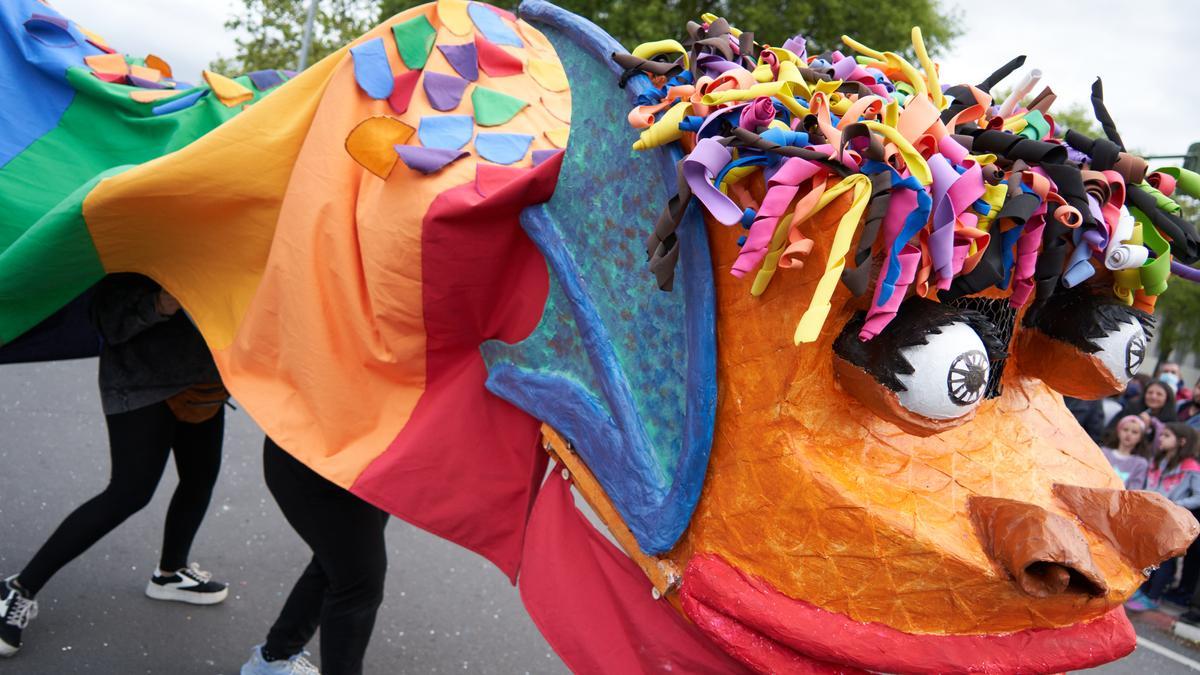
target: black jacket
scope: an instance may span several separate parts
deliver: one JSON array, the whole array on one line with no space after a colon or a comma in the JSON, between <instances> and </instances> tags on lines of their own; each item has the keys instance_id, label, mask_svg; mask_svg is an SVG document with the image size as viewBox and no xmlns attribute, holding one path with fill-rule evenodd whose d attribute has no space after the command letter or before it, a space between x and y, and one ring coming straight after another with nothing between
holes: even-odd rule
<instances>
[{"instance_id":1,"label":"black jacket","mask_svg":"<svg viewBox=\"0 0 1200 675\"><path fill-rule=\"evenodd\" d=\"M125 412L163 401L193 385L219 381L220 377L210 352L200 333L182 310L170 316L159 315L154 304L161 289L153 280L135 274L113 274L98 283L91 307L92 320L103 339L100 356L99 381L103 410L108 415Z\"/></svg>"}]
</instances>

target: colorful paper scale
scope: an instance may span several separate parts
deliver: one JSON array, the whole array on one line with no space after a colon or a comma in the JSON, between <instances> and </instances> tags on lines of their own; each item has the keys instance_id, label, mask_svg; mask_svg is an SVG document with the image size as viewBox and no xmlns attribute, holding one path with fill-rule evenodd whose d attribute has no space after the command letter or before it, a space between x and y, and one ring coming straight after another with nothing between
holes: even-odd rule
<instances>
[{"instance_id":1,"label":"colorful paper scale","mask_svg":"<svg viewBox=\"0 0 1200 675\"><path fill-rule=\"evenodd\" d=\"M437 33L424 14L402 23L396 24L393 28L394 37L402 60L407 68L414 70L424 68L436 40Z\"/></svg>"},{"instance_id":2,"label":"colorful paper scale","mask_svg":"<svg viewBox=\"0 0 1200 675\"><path fill-rule=\"evenodd\" d=\"M475 121L481 126L488 127L502 125L508 122L529 104L525 101L510 95L480 86L476 86L472 93L472 99Z\"/></svg>"},{"instance_id":3,"label":"colorful paper scale","mask_svg":"<svg viewBox=\"0 0 1200 675\"><path fill-rule=\"evenodd\" d=\"M388 60L384 43L382 38L374 38L349 49L353 59L355 77L358 84L372 99L386 99L391 94L394 81Z\"/></svg>"}]
</instances>

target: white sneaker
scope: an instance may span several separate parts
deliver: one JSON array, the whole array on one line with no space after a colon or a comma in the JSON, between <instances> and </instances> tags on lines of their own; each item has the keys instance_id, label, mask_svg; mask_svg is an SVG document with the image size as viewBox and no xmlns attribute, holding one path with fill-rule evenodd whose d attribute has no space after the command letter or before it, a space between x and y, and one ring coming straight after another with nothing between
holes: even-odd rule
<instances>
[{"instance_id":1,"label":"white sneaker","mask_svg":"<svg viewBox=\"0 0 1200 675\"><path fill-rule=\"evenodd\" d=\"M14 576L0 582L0 657L11 657L19 651L22 643L22 632L27 626L29 621L37 617L38 609L38 604L12 583Z\"/></svg>"},{"instance_id":2,"label":"white sneaker","mask_svg":"<svg viewBox=\"0 0 1200 675\"><path fill-rule=\"evenodd\" d=\"M148 597L159 600L184 602L199 605L210 605L219 603L226 599L228 591L226 584L214 582L210 573L200 570L197 564L193 563L190 567L177 570L174 574L164 576L156 572L148 583L145 592Z\"/></svg>"},{"instance_id":3,"label":"white sneaker","mask_svg":"<svg viewBox=\"0 0 1200 675\"><path fill-rule=\"evenodd\" d=\"M307 659L308 652L302 652L286 660L272 661L264 660L261 649L262 645L254 647L250 660L241 667L240 675L320 675L319 669Z\"/></svg>"}]
</instances>

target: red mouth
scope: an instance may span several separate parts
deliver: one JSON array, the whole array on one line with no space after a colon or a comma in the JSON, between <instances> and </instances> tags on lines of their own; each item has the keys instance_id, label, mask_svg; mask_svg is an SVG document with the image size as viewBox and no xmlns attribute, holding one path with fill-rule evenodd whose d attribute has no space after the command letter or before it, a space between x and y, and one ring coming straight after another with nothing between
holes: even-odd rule
<instances>
[{"instance_id":1,"label":"red mouth","mask_svg":"<svg viewBox=\"0 0 1200 675\"><path fill-rule=\"evenodd\" d=\"M759 672L800 673L876 671L914 673L949 672L1006 673L1054 673L1097 666L1125 656L1135 648L1136 634L1120 606L1094 621L1053 629L1032 629L1004 635L920 635L905 633L879 623L863 623L783 595L765 582L742 573L717 556L697 555L688 563L681 592L685 614L726 651Z\"/></svg>"}]
</instances>

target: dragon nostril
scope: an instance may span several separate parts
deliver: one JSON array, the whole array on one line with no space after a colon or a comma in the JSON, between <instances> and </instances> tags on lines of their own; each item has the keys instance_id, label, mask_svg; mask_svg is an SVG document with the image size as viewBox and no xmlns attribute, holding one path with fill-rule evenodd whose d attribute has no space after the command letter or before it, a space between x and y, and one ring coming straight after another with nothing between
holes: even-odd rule
<instances>
[{"instance_id":1,"label":"dragon nostril","mask_svg":"<svg viewBox=\"0 0 1200 675\"><path fill-rule=\"evenodd\" d=\"M1083 525L1107 541L1134 567L1140 569L1155 566L1163 561L1184 553L1200 531L1200 525L1189 511L1174 504L1161 495L1149 492L1094 488L1055 484L1053 490L1056 497L1079 518Z\"/></svg>"},{"instance_id":2,"label":"dragon nostril","mask_svg":"<svg viewBox=\"0 0 1200 675\"><path fill-rule=\"evenodd\" d=\"M1081 593L1094 596L1106 595L1107 590L1104 585L1092 579L1073 568L1057 563L1036 560L1025 567L1017 583L1023 588L1038 588L1039 592L1033 594L1046 596L1064 593Z\"/></svg>"},{"instance_id":3,"label":"dragon nostril","mask_svg":"<svg viewBox=\"0 0 1200 675\"><path fill-rule=\"evenodd\" d=\"M1077 526L1066 518L1029 503L999 498L974 496L969 501L969 510L979 538L987 555L1012 577L1023 592L1036 598L1067 593L1101 596L1108 592L1106 581L1093 562L1085 539Z\"/></svg>"}]
</instances>

